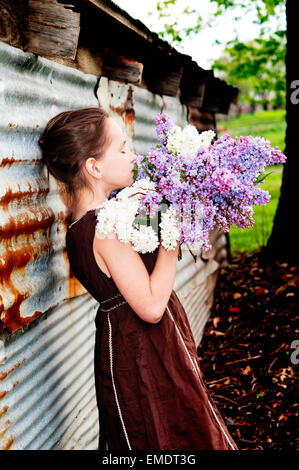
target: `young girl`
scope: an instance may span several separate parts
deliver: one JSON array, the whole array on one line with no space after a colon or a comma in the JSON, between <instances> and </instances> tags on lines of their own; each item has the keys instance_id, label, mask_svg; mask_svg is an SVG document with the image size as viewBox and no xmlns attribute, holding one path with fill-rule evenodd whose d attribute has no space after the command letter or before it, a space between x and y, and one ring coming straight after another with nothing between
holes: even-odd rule
<instances>
[{"instance_id":1,"label":"young girl","mask_svg":"<svg viewBox=\"0 0 299 470\"><path fill-rule=\"evenodd\" d=\"M166 251L161 243L154 253L139 254L128 244L120 242L114 233L105 236L96 230L98 210L114 190L121 189L133 183L133 169L136 155L129 150L120 126L102 108L84 108L60 113L49 121L39 141L44 161L52 175L66 186L68 197L69 215L67 221L66 248L72 272L86 289L100 304L96 317L96 330L94 364L96 394L99 413L99 449L118 450L237 450L237 446L230 434L205 385L201 374L195 341L184 309L173 289L175 278L179 243L174 251Z\"/></svg>"}]
</instances>

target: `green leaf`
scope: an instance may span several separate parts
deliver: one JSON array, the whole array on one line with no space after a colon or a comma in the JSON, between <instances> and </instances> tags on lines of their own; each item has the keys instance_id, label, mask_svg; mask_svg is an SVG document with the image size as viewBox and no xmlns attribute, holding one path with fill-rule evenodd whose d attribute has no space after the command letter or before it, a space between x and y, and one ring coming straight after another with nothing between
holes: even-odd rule
<instances>
[{"instance_id":1,"label":"green leaf","mask_svg":"<svg viewBox=\"0 0 299 470\"><path fill-rule=\"evenodd\" d=\"M134 168L134 172L133 177L135 181L138 175L138 167L135 163Z\"/></svg>"},{"instance_id":2,"label":"green leaf","mask_svg":"<svg viewBox=\"0 0 299 470\"><path fill-rule=\"evenodd\" d=\"M271 171L267 173L261 173L255 181L254 183L255 185L259 183L268 177L273 171Z\"/></svg>"},{"instance_id":3,"label":"green leaf","mask_svg":"<svg viewBox=\"0 0 299 470\"><path fill-rule=\"evenodd\" d=\"M141 165L147 175L151 178L151 174L149 173L147 168L142 164Z\"/></svg>"}]
</instances>

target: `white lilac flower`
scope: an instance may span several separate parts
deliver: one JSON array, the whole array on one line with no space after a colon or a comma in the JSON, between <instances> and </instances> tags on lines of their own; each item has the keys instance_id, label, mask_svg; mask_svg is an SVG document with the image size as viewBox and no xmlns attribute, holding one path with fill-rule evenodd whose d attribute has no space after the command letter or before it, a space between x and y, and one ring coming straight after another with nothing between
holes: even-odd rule
<instances>
[{"instance_id":1,"label":"white lilac flower","mask_svg":"<svg viewBox=\"0 0 299 470\"><path fill-rule=\"evenodd\" d=\"M112 199L113 200L106 200L103 205L103 207L96 213L101 214L101 215L102 216L97 218L96 230L104 234L107 234L111 232L115 232L116 213L115 209L116 205L116 200Z\"/></svg>"},{"instance_id":2,"label":"white lilac flower","mask_svg":"<svg viewBox=\"0 0 299 470\"><path fill-rule=\"evenodd\" d=\"M115 229L118 236L119 240L128 243L131 239L132 229L132 225L134 221L138 207L138 202L136 201L129 202L125 200L123 201L119 201L116 213L115 222Z\"/></svg>"},{"instance_id":3,"label":"white lilac flower","mask_svg":"<svg viewBox=\"0 0 299 470\"><path fill-rule=\"evenodd\" d=\"M171 205L166 211L166 212L161 214L161 221L159 225L161 228L161 232L162 242L161 242L165 249L169 250L173 250L175 248L180 237L180 232L178 228L178 224L176 216L176 211Z\"/></svg>"},{"instance_id":4,"label":"white lilac flower","mask_svg":"<svg viewBox=\"0 0 299 470\"><path fill-rule=\"evenodd\" d=\"M159 243L157 236L151 227L141 226L138 230L136 223L134 226L134 221L139 210L140 206L140 197L151 190L155 190L155 183L149 180L149 178L145 178L137 181L132 185L123 189L117 194L115 198L105 201L102 208L97 211L97 219L96 230L102 233L107 234L111 232L115 233L120 241L126 243L132 242L133 246L135 250L144 253L154 251Z\"/></svg>"},{"instance_id":5,"label":"white lilac flower","mask_svg":"<svg viewBox=\"0 0 299 470\"><path fill-rule=\"evenodd\" d=\"M179 126L175 126L168 132L167 143L167 147L169 151L175 153L176 155L180 154L187 158L194 156L200 147L207 147L211 142L215 134L212 130L205 131L199 134L195 126L188 124L182 130Z\"/></svg>"},{"instance_id":6,"label":"white lilac flower","mask_svg":"<svg viewBox=\"0 0 299 470\"><path fill-rule=\"evenodd\" d=\"M199 147L208 147L211 143L211 142L216 135L214 131L210 130L206 131L205 131L200 134L199 133L200 141L199 139L200 144Z\"/></svg>"},{"instance_id":7,"label":"white lilac flower","mask_svg":"<svg viewBox=\"0 0 299 470\"><path fill-rule=\"evenodd\" d=\"M134 249L138 252L145 253L152 252L158 247L159 243L158 237L157 235L151 226L140 225L138 229L135 223L132 231L131 240Z\"/></svg>"},{"instance_id":8,"label":"white lilac flower","mask_svg":"<svg viewBox=\"0 0 299 470\"><path fill-rule=\"evenodd\" d=\"M180 152L180 148L182 144L181 129L179 126L173 126L169 131L167 137L167 147L170 152L178 153Z\"/></svg>"}]
</instances>

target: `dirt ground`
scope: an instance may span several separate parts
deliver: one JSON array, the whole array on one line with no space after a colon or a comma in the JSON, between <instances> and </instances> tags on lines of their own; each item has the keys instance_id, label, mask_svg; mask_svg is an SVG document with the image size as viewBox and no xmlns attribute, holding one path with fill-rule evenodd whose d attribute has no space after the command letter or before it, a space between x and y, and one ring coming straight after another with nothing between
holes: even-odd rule
<instances>
[{"instance_id":1,"label":"dirt ground","mask_svg":"<svg viewBox=\"0 0 299 470\"><path fill-rule=\"evenodd\" d=\"M198 350L202 372L207 386L215 402L240 450L295 450L299 448L296 436L298 421L298 407L295 382L298 374L299 350L294 342L299 346L298 323L298 300L299 268L286 263L264 261L261 249L251 253L244 253L233 256L229 266L220 269L210 318L205 327L203 338Z\"/></svg>"}]
</instances>

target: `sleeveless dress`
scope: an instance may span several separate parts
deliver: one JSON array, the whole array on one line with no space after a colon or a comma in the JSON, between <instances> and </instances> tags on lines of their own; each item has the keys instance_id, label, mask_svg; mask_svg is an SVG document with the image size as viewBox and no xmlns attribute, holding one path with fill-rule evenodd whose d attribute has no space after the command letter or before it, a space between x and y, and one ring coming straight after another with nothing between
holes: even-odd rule
<instances>
[{"instance_id":1,"label":"sleeveless dress","mask_svg":"<svg viewBox=\"0 0 299 470\"><path fill-rule=\"evenodd\" d=\"M95 317L96 330L95 337L94 364L96 398L99 412L99 449L120 450L239 450L230 434L204 383L200 369L196 345L185 310L173 289L162 318L158 323L152 324L143 320L138 316L120 293L114 281L101 270L96 262L93 252L93 242L97 220L97 209L92 209L83 216L71 223L70 215L67 220L66 247L72 273L100 304ZM139 253L149 274L153 271L158 253L158 248L152 253Z\"/></svg>"}]
</instances>

